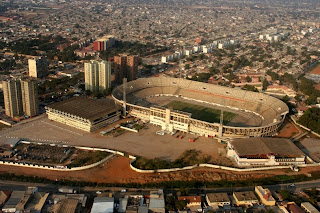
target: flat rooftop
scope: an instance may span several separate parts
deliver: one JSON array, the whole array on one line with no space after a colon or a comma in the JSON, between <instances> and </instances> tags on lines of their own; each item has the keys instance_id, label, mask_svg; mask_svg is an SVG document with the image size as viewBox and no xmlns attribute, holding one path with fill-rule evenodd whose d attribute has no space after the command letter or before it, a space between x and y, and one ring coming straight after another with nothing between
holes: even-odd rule
<instances>
[{"instance_id":1,"label":"flat rooftop","mask_svg":"<svg viewBox=\"0 0 320 213\"><path fill-rule=\"evenodd\" d=\"M48 106L46 107L51 108L66 113L86 119L93 121L100 118L117 111L121 108L120 107L116 105L114 101L110 99L106 98L107 99L101 99L97 100L85 97L74 97L67 100L55 103Z\"/></svg>"},{"instance_id":2,"label":"flat rooftop","mask_svg":"<svg viewBox=\"0 0 320 213\"><path fill-rule=\"evenodd\" d=\"M311 138L306 138L299 142L302 146L301 148L304 153L305 153L315 161L318 162L320 162L320 141L319 139Z\"/></svg>"},{"instance_id":3,"label":"flat rooftop","mask_svg":"<svg viewBox=\"0 0 320 213\"><path fill-rule=\"evenodd\" d=\"M209 201L212 202L230 202L230 199L227 193L208 193L207 196Z\"/></svg>"},{"instance_id":4,"label":"flat rooftop","mask_svg":"<svg viewBox=\"0 0 320 213\"><path fill-rule=\"evenodd\" d=\"M25 191L13 191L10 197L3 208L4 209L11 208L15 208L19 203L24 196L25 195Z\"/></svg>"},{"instance_id":5,"label":"flat rooftop","mask_svg":"<svg viewBox=\"0 0 320 213\"><path fill-rule=\"evenodd\" d=\"M258 200L258 199L253 191L245 191L243 192L234 192L234 196L239 200L237 201L249 201Z\"/></svg>"},{"instance_id":6,"label":"flat rooftop","mask_svg":"<svg viewBox=\"0 0 320 213\"><path fill-rule=\"evenodd\" d=\"M306 155L292 142L288 139L276 138L264 138L254 137L256 138L236 139L230 142L240 157L255 158L266 158L270 155L274 155L277 158L285 158L302 157Z\"/></svg>"}]
</instances>

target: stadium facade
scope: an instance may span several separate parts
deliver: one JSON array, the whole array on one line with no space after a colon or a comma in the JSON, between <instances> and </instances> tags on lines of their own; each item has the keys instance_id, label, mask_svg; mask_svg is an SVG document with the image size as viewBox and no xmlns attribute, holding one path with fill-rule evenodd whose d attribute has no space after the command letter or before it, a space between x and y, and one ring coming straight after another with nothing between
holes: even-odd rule
<instances>
[{"instance_id":1,"label":"stadium facade","mask_svg":"<svg viewBox=\"0 0 320 213\"><path fill-rule=\"evenodd\" d=\"M161 77L154 77L150 78L141 78L124 84L117 87L113 90L112 95L115 101L124 108L125 113L146 121L159 126L164 130L171 131L177 130L188 133L209 137L256 137L271 136L275 135L289 110L286 104L280 100L270 96L260 93L220 86L199 82L184 79ZM201 104L208 104L228 110L231 110L236 113L244 112L260 118L262 124L258 126L244 126L246 127L225 125L221 123L210 123L192 118L190 113L187 113L156 106L151 106L147 99L151 97L163 97L163 96L179 98Z\"/></svg>"}]
</instances>

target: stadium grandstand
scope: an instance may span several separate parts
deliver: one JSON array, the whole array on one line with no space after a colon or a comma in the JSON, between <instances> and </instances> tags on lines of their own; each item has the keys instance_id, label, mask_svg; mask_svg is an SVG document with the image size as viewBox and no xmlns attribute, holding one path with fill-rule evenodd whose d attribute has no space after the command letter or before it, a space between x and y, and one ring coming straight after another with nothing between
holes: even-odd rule
<instances>
[{"instance_id":1,"label":"stadium grandstand","mask_svg":"<svg viewBox=\"0 0 320 213\"><path fill-rule=\"evenodd\" d=\"M163 130L172 131L178 130L208 137L246 137L250 136L257 137L275 135L279 127L282 123L288 111L287 105L279 99L263 94L239 89L226 87L178 78L156 77L150 78L141 78L124 84L117 87L113 90L112 95L116 102L124 107L126 112L133 116L140 118L156 125L161 126ZM226 125L221 122L214 122L212 123L193 118L190 114L173 110L162 106L153 106L158 104L149 101L150 98L166 98L175 98L182 101L187 101L201 105L209 105L213 108L218 108L226 112L232 112L237 115L242 114L248 118L243 120L247 121L251 118L260 119L256 125L245 125L240 126L227 124Z\"/></svg>"}]
</instances>

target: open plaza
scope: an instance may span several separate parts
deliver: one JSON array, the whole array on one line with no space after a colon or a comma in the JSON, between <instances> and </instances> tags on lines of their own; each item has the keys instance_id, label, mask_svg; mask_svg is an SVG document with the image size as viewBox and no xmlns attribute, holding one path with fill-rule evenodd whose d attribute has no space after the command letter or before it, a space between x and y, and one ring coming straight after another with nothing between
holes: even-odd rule
<instances>
[{"instance_id":1,"label":"open plaza","mask_svg":"<svg viewBox=\"0 0 320 213\"><path fill-rule=\"evenodd\" d=\"M75 146L83 146L105 148L121 151L134 155L150 158L161 157L171 159L176 159L186 150L195 149L200 151L204 154L210 155L217 160L220 153L224 155L226 154L225 145L218 143L216 139L200 137L193 143L188 141L195 136L186 134L183 140L169 134L163 135L156 135L156 133L160 128L153 125L148 125L148 129L144 129L137 133L127 131L123 134L117 137L102 136L100 133L117 125L124 121L119 121L102 129L93 133L87 133L54 121L50 121L47 117L44 116L35 120L0 131L0 145L2 145L10 138L22 138L29 141L70 145Z\"/></svg>"}]
</instances>

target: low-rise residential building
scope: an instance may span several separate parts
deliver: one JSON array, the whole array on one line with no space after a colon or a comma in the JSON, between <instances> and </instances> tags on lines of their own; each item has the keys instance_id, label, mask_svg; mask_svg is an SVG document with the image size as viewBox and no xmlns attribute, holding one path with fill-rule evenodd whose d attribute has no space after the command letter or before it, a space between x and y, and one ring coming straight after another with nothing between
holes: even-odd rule
<instances>
[{"instance_id":1,"label":"low-rise residential building","mask_svg":"<svg viewBox=\"0 0 320 213\"><path fill-rule=\"evenodd\" d=\"M11 191L0 191L0 208L6 203L9 198L11 194Z\"/></svg>"},{"instance_id":2,"label":"low-rise residential building","mask_svg":"<svg viewBox=\"0 0 320 213\"><path fill-rule=\"evenodd\" d=\"M2 209L3 212L16 212L17 210L17 206L23 198L25 194L25 191L13 191L11 194L10 198L8 200Z\"/></svg>"},{"instance_id":3,"label":"low-rise residential building","mask_svg":"<svg viewBox=\"0 0 320 213\"><path fill-rule=\"evenodd\" d=\"M120 198L119 200L119 204L118 213L125 213L127 208L128 200L128 198L126 197L124 198Z\"/></svg>"},{"instance_id":4,"label":"low-rise residential building","mask_svg":"<svg viewBox=\"0 0 320 213\"><path fill-rule=\"evenodd\" d=\"M269 189L265 188L264 188L261 186L256 186L255 188L255 192L258 196L262 204L269 206L274 206L276 202L275 203L275 199L272 196L272 194Z\"/></svg>"},{"instance_id":5,"label":"low-rise residential building","mask_svg":"<svg viewBox=\"0 0 320 213\"><path fill-rule=\"evenodd\" d=\"M243 192L233 192L233 197L237 206L243 206L241 205L249 206L253 206L255 204L259 204L259 203L258 199L253 191L245 191Z\"/></svg>"},{"instance_id":6,"label":"low-rise residential building","mask_svg":"<svg viewBox=\"0 0 320 213\"><path fill-rule=\"evenodd\" d=\"M48 212L59 213L71 213L80 212L82 207L84 207L86 206L87 196L83 194L53 194L51 198L53 201L53 205L48 207Z\"/></svg>"},{"instance_id":7,"label":"low-rise residential building","mask_svg":"<svg viewBox=\"0 0 320 213\"><path fill-rule=\"evenodd\" d=\"M180 201L182 200L187 201L187 207L193 206L197 206L201 205L201 197L199 196L179 196L178 199Z\"/></svg>"},{"instance_id":8,"label":"low-rise residential building","mask_svg":"<svg viewBox=\"0 0 320 213\"><path fill-rule=\"evenodd\" d=\"M150 195L149 210L153 213L164 213L165 211L165 204L163 190L159 190L157 191L150 191Z\"/></svg>"},{"instance_id":9,"label":"low-rise residential building","mask_svg":"<svg viewBox=\"0 0 320 213\"><path fill-rule=\"evenodd\" d=\"M301 207L305 212L310 213L319 213L319 211L309 202L303 202L302 204L301 202Z\"/></svg>"},{"instance_id":10,"label":"low-rise residential building","mask_svg":"<svg viewBox=\"0 0 320 213\"><path fill-rule=\"evenodd\" d=\"M304 211L294 202L290 202L287 204L287 208L290 213L304 213Z\"/></svg>"},{"instance_id":11,"label":"low-rise residential building","mask_svg":"<svg viewBox=\"0 0 320 213\"><path fill-rule=\"evenodd\" d=\"M292 89L288 88L287 86L283 85L273 84L275 85L270 85L265 92L267 94L272 96L281 97L286 96L286 95L293 98L294 97L295 97L297 93Z\"/></svg>"},{"instance_id":12,"label":"low-rise residential building","mask_svg":"<svg viewBox=\"0 0 320 213\"><path fill-rule=\"evenodd\" d=\"M231 203L230 199L227 193L208 193L206 196L207 203L212 207L213 206L219 206L230 205Z\"/></svg>"},{"instance_id":13,"label":"low-rise residential building","mask_svg":"<svg viewBox=\"0 0 320 213\"><path fill-rule=\"evenodd\" d=\"M114 211L114 198L104 197L96 197L94 200L93 207L92 205L91 213L113 213Z\"/></svg>"}]
</instances>

